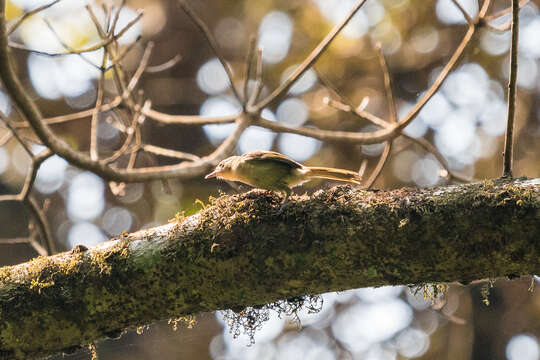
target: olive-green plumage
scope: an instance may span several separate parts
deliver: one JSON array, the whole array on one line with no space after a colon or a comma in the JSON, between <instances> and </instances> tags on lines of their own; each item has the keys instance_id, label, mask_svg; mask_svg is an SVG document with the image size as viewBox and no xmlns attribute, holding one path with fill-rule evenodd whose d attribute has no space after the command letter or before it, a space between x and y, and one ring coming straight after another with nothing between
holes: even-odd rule
<instances>
[{"instance_id":1,"label":"olive-green plumage","mask_svg":"<svg viewBox=\"0 0 540 360\"><path fill-rule=\"evenodd\" d=\"M214 171L207 175L206 178L215 177L228 180L237 181L259 188L276 191L285 192L287 196L291 193L291 188L301 184L313 178L324 178L361 184L361 178L358 173L349 170L319 167L307 167L283 155L276 152L266 151L257 151L238 156L233 156L226 159L219 163Z\"/></svg>"}]
</instances>

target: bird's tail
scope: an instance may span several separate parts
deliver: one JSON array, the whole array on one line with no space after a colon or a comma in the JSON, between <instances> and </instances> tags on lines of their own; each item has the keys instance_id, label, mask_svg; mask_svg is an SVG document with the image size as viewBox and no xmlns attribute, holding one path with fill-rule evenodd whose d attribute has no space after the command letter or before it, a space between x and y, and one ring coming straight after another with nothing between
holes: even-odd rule
<instances>
[{"instance_id":1,"label":"bird's tail","mask_svg":"<svg viewBox=\"0 0 540 360\"><path fill-rule=\"evenodd\" d=\"M309 172L306 173L306 177L311 178L322 178L361 184L362 177L357 173L353 171L342 169L331 168L321 167L308 167Z\"/></svg>"}]
</instances>

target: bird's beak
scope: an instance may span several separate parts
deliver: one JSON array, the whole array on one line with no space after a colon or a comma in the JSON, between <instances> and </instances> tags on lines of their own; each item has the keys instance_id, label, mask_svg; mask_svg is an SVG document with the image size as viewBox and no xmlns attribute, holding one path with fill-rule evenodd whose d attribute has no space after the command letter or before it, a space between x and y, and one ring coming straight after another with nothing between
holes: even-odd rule
<instances>
[{"instance_id":1,"label":"bird's beak","mask_svg":"<svg viewBox=\"0 0 540 360\"><path fill-rule=\"evenodd\" d=\"M219 172L216 170L214 170L214 171L210 173L205 176L205 179L213 178L217 176Z\"/></svg>"}]
</instances>

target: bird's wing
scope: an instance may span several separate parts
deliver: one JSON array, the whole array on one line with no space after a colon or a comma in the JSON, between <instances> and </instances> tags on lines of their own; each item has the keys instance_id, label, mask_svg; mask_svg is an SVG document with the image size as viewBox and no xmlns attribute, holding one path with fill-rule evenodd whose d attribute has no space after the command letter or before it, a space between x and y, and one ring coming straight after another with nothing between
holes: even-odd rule
<instances>
[{"instance_id":1,"label":"bird's wing","mask_svg":"<svg viewBox=\"0 0 540 360\"><path fill-rule=\"evenodd\" d=\"M290 166L293 168L303 168L303 165L279 153L271 151L255 151L242 155L243 161L276 161L281 162Z\"/></svg>"}]
</instances>

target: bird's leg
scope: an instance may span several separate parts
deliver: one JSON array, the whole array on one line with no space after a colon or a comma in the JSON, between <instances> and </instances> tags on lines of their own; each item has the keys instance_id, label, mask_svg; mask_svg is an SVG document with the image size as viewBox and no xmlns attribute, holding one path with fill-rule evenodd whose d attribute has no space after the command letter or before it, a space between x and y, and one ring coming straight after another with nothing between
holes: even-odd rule
<instances>
[{"instance_id":1,"label":"bird's leg","mask_svg":"<svg viewBox=\"0 0 540 360\"><path fill-rule=\"evenodd\" d=\"M287 188L282 189L282 193L283 191L285 193L285 197L282 202L280 208L278 212L278 215L282 214L285 208L285 207L289 202L289 198L291 194L291 189L287 187Z\"/></svg>"},{"instance_id":2,"label":"bird's leg","mask_svg":"<svg viewBox=\"0 0 540 360\"><path fill-rule=\"evenodd\" d=\"M242 193L243 191L241 185L233 181L225 180L226 183L231 187L238 193Z\"/></svg>"}]
</instances>

